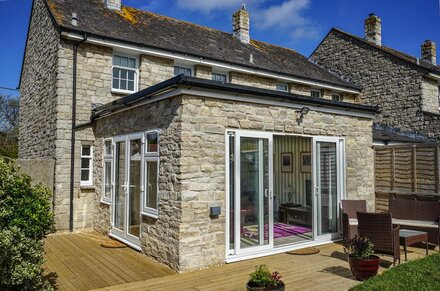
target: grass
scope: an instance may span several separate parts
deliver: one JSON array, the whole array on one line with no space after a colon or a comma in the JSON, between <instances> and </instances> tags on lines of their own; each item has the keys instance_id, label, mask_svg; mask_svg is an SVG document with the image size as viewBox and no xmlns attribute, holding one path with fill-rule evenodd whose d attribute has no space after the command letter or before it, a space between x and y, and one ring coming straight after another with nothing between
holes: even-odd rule
<instances>
[{"instance_id":1,"label":"grass","mask_svg":"<svg viewBox=\"0 0 440 291\"><path fill-rule=\"evenodd\" d=\"M383 273L382 275L371 278L365 281L361 284L349 289L354 291L369 290L415 290L440 290L440 252L423 258L399 265Z\"/></svg>"}]
</instances>

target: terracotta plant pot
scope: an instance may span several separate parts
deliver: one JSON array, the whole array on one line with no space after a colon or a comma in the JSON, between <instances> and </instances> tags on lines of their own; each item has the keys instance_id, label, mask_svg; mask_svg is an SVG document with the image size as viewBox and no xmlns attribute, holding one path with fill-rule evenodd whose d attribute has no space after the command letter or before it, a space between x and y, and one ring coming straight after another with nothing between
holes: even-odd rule
<instances>
[{"instance_id":1,"label":"terracotta plant pot","mask_svg":"<svg viewBox=\"0 0 440 291\"><path fill-rule=\"evenodd\" d=\"M362 281L367 279L376 275L379 268L380 258L377 256L373 255L368 258L362 259L356 259L349 256L349 262L352 273L357 280Z\"/></svg>"},{"instance_id":2,"label":"terracotta plant pot","mask_svg":"<svg viewBox=\"0 0 440 291\"><path fill-rule=\"evenodd\" d=\"M249 281L246 285L246 290L249 291L284 291L285 289L285 284L283 283L277 286L273 287L259 287L250 285Z\"/></svg>"}]
</instances>

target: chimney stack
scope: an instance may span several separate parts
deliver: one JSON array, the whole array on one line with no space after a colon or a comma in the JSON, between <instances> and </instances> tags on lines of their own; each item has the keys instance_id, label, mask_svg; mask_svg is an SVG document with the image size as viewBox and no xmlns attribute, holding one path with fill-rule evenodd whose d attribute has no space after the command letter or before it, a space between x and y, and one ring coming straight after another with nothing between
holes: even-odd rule
<instances>
[{"instance_id":1,"label":"chimney stack","mask_svg":"<svg viewBox=\"0 0 440 291\"><path fill-rule=\"evenodd\" d=\"M104 5L105 3L106 8L113 10L121 10L121 4L122 0L104 0Z\"/></svg>"},{"instance_id":2,"label":"chimney stack","mask_svg":"<svg viewBox=\"0 0 440 291\"><path fill-rule=\"evenodd\" d=\"M249 27L250 27L249 20L249 16L248 11L247 13L244 3L241 8L236 12L233 15L233 36L240 40L241 42L249 44L248 43L250 42Z\"/></svg>"},{"instance_id":3,"label":"chimney stack","mask_svg":"<svg viewBox=\"0 0 440 291\"><path fill-rule=\"evenodd\" d=\"M375 44L379 46L381 46L381 39L382 41L381 34L381 18L371 13L364 23L365 27L364 28L365 34L365 38L366 40Z\"/></svg>"},{"instance_id":4,"label":"chimney stack","mask_svg":"<svg viewBox=\"0 0 440 291\"><path fill-rule=\"evenodd\" d=\"M436 65L436 45L433 41L429 40L426 40L421 46L421 53L422 59L434 65Z\"/></svg>"}]
</instances>

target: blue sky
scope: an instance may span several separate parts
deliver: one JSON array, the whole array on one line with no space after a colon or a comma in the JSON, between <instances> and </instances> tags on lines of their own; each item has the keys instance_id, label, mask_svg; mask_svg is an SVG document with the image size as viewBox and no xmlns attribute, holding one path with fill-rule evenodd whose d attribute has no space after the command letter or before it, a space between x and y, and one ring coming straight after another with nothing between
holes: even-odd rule
<instances>
[{"instance_id":1,"label":"blue sky","mask_svg":"<svg viewBox=\"0 0 440 291\"><path fill-rule=\"evenodd\" d=\"M123 4L143 9L225 31L231 32L231 14L245 2L251 16L251 37L260 40L294 49L307 57L332 27L337 27L360 36L363 36L363 21L368 14L373 12L382 18L382 36L383 44L416 56L420 56L420 44L426 39L430 39L437 43L440 51L440 0L256 0L123 0ZM19 79L31 5L31 0L0 0L0 87L17 87ZM0 89L0 93L16 93Z\"/></svg>"}]
</instances>

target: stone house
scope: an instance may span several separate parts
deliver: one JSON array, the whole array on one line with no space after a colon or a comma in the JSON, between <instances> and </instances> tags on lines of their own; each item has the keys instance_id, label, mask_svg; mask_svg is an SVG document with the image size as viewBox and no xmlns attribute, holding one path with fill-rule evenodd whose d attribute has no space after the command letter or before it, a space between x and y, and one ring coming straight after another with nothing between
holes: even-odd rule
<instances>
[{"instance_id":1,"label":"stone house","mask_svg":"<svg viewBox=\"0 0 440 291\"><path fill-rule=\"evenodd\" d=\"M34 0L21 77L21 106L19 146L20 164L34 177L53 176L53 207L57 231L94 229L117 239L178 271L183 271L330 242L341 238L339 201L345 197L367 199L371 210L374 203L373 174L372 125L378 108L359 104L360 88L319 67L295 51L251 39L249 33L250 17L244 6L233 15L233 33L227 33L121 5L121 1Z\"/></svg>"},{"instance_id":2,"label":"stone house","mask_svg":"<svg viewBox=\"0 0 440 291\"><path fill-rule=\"evenodd\" d=\"M399 128L401 131L423 135L429 138L440 138L439 90L440 82L440 68L436 63L436 46L433 41L427 40L421 46L421 58L414 57L386 46L382 45L381 18L371 13L365 21L365 38L359 37L336 28L332 29L317 47L310 57L311 61L328 70L342 77L349 82L362 88L362 92L359 96L359 103L378 106L380 112L377 116L376 123L382 126Z\"/></svg>"}]
</instances>

